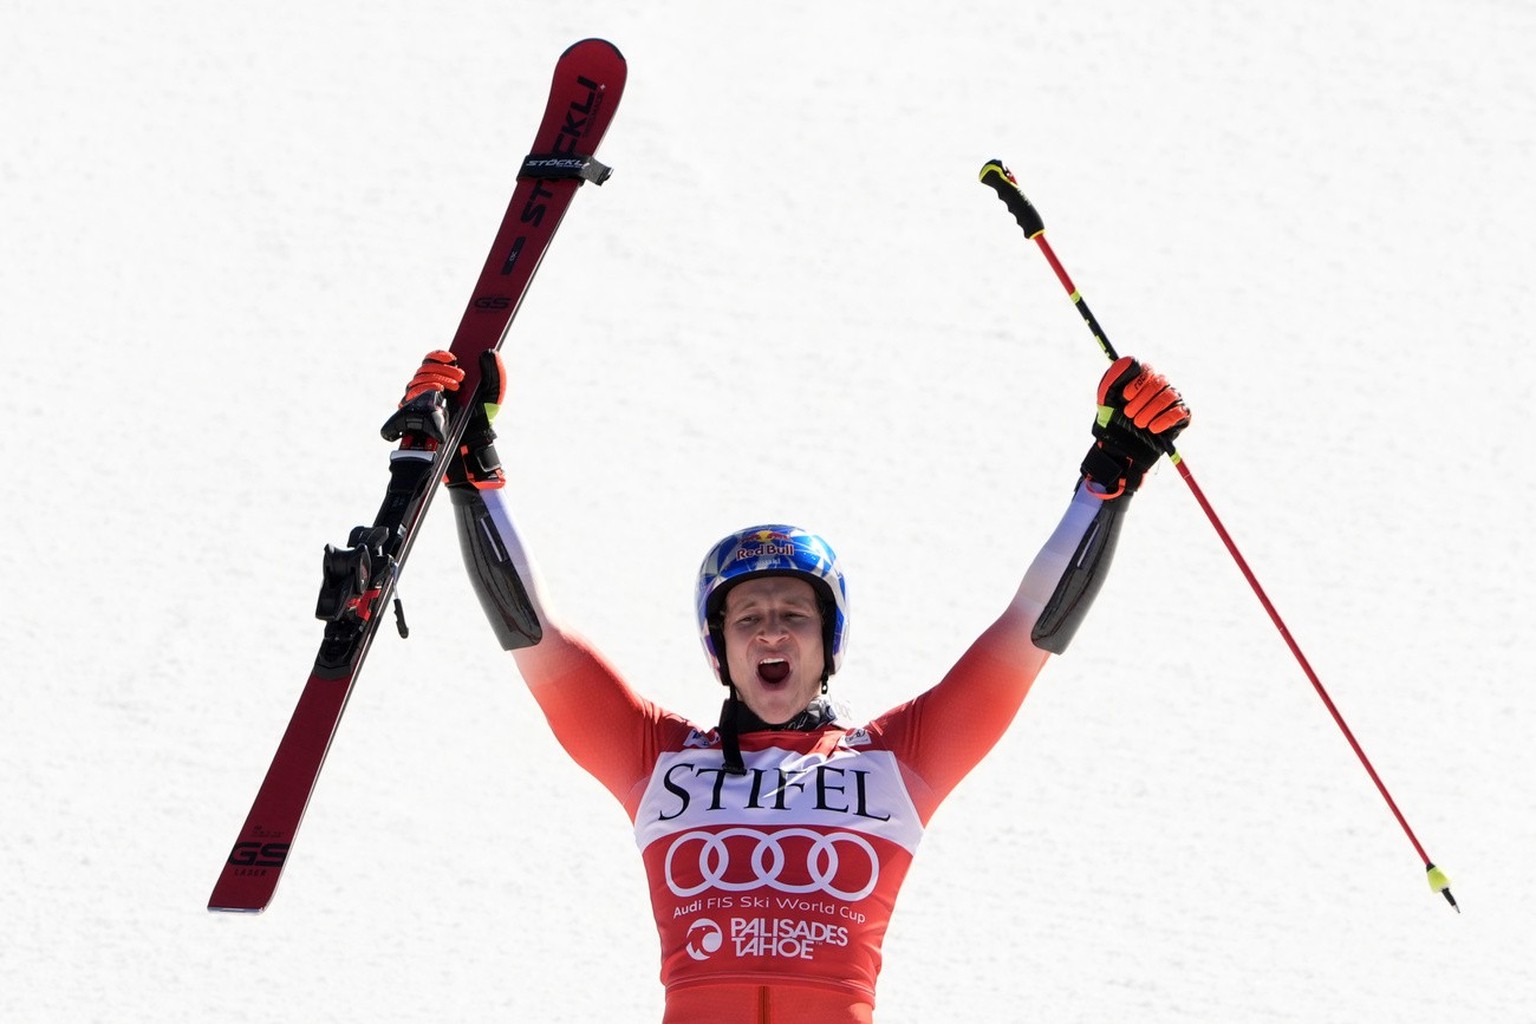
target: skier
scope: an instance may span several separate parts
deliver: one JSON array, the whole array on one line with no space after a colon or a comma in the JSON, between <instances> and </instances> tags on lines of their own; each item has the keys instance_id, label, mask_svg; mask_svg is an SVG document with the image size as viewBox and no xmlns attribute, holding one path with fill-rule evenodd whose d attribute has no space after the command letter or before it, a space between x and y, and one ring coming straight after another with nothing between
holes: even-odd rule
<instances>
[{"instance_id":1,"label":"skier","mask_svg":"<svg viewBox=\"0 0 1536 1024\"><path fill-rule=\"evenodd\" d=\"M824 539L794 526L770 524L733 532L708 551L697 580L696 605L701 641L712 670L727 692L718 726L707 730L637 695L599 654L553 615L509 515L490 421L503 395L503 369L494 351L485 357L468 431L447 476L466 564L484 610L564 748L620 801L634 823L661 942L666 1024L848 1024L871 1021L883 938L902 881L928 821L942 800L1001 738L1050 653L1064 652L1106 576L1123 516L1144 475L1190 420L1188 408L1163 376L1128 356L1115 361L1099 382L1094 438L1066 513L1030 567L1009 604L934 688L860 726L840 721L825 698L829 678L840 668L848 633L847 588L836 555ZM457 388L463 375L450 352L429 353L401 402Z\"/></svg>"}]
</instances>

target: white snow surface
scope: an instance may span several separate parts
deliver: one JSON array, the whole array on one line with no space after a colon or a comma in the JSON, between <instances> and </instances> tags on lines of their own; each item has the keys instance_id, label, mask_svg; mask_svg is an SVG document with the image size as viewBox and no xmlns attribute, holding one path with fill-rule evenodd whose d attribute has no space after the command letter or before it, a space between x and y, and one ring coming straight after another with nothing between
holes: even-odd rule
<instances>
[{"instance_id":1,"label":"white snow surface","mask_svg":"<svg viewBox=\"0 0 1536 1024\"><path fill-rule=\"evenodd\" d=\"M511 388L499 425L521 524L559 606L648 696L705 722L719 707L690 619L692 573L709 543L743 524L787 519L828 535L852 579L855 626L835 692L866 718L930 686L1004 604L1068 499L1104 361L1048 267L976 174L1000 156L1043 212L1053 244L1115 344L1169 373L1196 411L1180 449L1465 910L1453 914L1175 471L1165 464L1138 497L1109 583L1070 652L1047 666L1006 739L936 815L889 933L877 1018L884 1024L942 1021L1536 1021L1532 480L1529 464L1536 243L1536 7L1512 0L1300 0L1288 3L684 3L55 2L11 4L0 18L0 329L7 371L0 723L0 1016L12 1021L656 1021L657 944L628 822L608 795L564 756L478 611L443 504L433 510L401 586L413 638L380 637L357 687L273 905L260 917L208 914L203 907L307 675L321 631L312 616L322 549L378 508L389 448L374 434L423 352L450 340L544 103L552 62L575 39L605 36L629 58L629 86L600 155L617 173L575 202L507 341Z\"/></svg>"}]
</instances>

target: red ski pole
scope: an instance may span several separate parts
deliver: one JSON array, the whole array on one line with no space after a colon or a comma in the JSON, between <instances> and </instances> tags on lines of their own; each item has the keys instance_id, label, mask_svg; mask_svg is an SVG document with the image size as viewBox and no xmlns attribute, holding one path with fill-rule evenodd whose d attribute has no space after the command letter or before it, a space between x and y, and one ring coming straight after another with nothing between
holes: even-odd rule
<instances>
[{"instance_id":1,"label":"red ski pole","mask_svg":"<svg viewBox=\"0 0 1536 1024\"><path fill-rule=\"evenodd\" d=\"M1373 782L1425 866L1431 890L1441 893L1450 905L1459 912L1448 878L1431 860L1299 646L1180 455L1169 442L1165 450L1280 634ZM1019 187L1012 173L997 159L985 163L980 173L980 181L995 190L1028 238L1036 243L1106 356L1112 361L1118 358L1117 353L1046 239L1043 219Z\"/></svg>"}]
</instances>

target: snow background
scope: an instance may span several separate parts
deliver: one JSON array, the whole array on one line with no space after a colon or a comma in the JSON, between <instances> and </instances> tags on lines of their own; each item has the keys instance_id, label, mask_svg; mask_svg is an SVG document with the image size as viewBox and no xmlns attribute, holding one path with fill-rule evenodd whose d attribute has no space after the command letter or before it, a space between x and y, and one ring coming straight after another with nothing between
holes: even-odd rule
<instances>
[{"instance_id":1,"label":"snow background","mask_svg":"<svg viewBox=\"0 0 1536 1024\"><path fill-rule=\"evenodd\" d=\"M414 637L374 646L272 908L257 919L202 909L310 668L321 547L374 515L389 451L374 433L425 349L448 343L542 108L553 59L579 37L609 37L630 60L630 85L600 154L617 174L576 202L507 343L513 383L501 427L523 526L560 608L656 700L707 722L718 707L690 622L691 575L708 544L743 524L786 518L831 537L855 588L851 654L834 690L866 718L930 685L1000 608L1067 501L1103 360L1047 267L976 175L986 158L1005 159L1044 214L1053 244L1116 345L1170 373L1196 412L1181 449L1420 837L1452 877L1462 916L1430 894L1413 851L1172 468L1150 480L1124 536L1114 575L1070 654L1047 668L1006 740L935 818L887 940L880 1021L1536 1021L1532 928L1536 703L1529 666L1534 482L1527 468L1536 228L1536 9L1510 0L1309 0L1288 4L777 3L203 3L63 1L7 5L0 19L0 332L8 370L0 730L0 998L13 1021L639 1021L659 1019L658 959L639 864L622 811L560 752L474 604L442 506L430 518L401 587Z\"/></svg>"}]
</instances>

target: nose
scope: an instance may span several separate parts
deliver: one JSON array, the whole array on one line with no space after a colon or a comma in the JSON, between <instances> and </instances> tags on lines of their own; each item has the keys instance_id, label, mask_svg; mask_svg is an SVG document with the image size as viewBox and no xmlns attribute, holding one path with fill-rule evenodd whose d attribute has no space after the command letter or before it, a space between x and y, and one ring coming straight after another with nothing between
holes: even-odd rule
<instances>
[{"instance_id":1,"label":"nose","mask_svg":"<svg viewBox=\"0 0 1536 1024\"><path fill-rule=\"evenodd\" d=\"M763 617L759 635L766 639L778 639L789 635L789 630L786 620L778 614L772 613Z\"/></svg>"}]
</instances>

